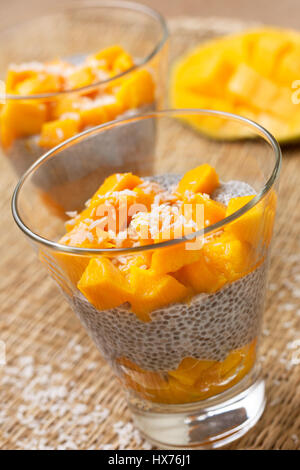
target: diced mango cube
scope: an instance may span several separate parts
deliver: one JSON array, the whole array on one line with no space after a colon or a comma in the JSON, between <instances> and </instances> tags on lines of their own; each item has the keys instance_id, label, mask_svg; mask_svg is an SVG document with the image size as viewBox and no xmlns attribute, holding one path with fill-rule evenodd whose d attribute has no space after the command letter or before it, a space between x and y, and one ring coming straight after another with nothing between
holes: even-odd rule
<instances>
[{"instance_id":1,"label":"diced mango cube","mask_svg":"<svg viewBox=\"0 0 300 470\"><path fill-rule=\"evenodd\" d=\"M101 196L105 196L108 192L117 191L121 191L127 189L132 190L138 185L142 183L142 180L138 176L134 175L130 172L126 173L116 173L107 177L103 183L93 196L91 200L91 204L97 200Z\"/></svg>"},{"instance_id":2,"label":"diced mango cube","mask_svg":"<svg viewBox=\"0 0 300 470\"><path fill-rule=\"evenodd\" d=\"M86 108L82 109L79 111L82 127L85 128L89 126L96 126L106 122L108 120L107 118L107 114L102 106L98 106L96 107Z\"/></svg>"},{"instance_id":3,"label":"diced mango cube","mask_svg":"<svg viewBox=\"0 0 300 470\"><path fill-rule=\"evenodd\" d=\"M76 114L74 114L74 118L69 118L46 122L42 127L41 132L39 143L41 147L51 148L72 137L77 134L80 130L80 121L79 114L77 119L75 118Z\"/></svg>"},{"instance_id":4,"label":"diced mango cube","mask_svg":"<svg viewBox=\"0 0 300 470\"><path fill-rule=\"evenodd\" d=\"M87 256L75 255L70 254L61 252L57 252L53 254L53 256L57 263L68 278L75 287L77 284L88 265L91 258Z\"/></svg>"},{"instance_id":5,"label":"diced mango cube","mask_svg":"<svg viewBox=\"0 0 300 470\"><path fill-rule=\"evenodd\" d=\"M197 262L187 265L179 271L179 279L187 285L189 285L197 292L213 293L219 289L228 282L238 279L249 272L251 265L251 250L249 244L238 239L230 234L225 233L220 236L207 243L205 243L201 251L201 256Z\"/></svg>"},{"instance_id":6,"label":"diced mango cube","mask_svg":"<svg viewBox=\"0 0 300 470\"><path fill-rule=\"evenodd\" d=\"M12 142L14 138L25 137L39 133L47 117L47 110L46 105L38 101L24 100L9 100L3 107L0 118L1 136L3 146L8 147Z\"/></svg>"},{"instance_id":7,"label":"diced mango cube","mask_svg":"<svg viewBox=\"0 0 300 470\"><path fill-rule=\"evenodd\" d=\"M249 272L251 265L252 258L251 255L252 254L250 245L245 241L239 239L229 233L225 232L220 236L210 242L205 244L203 248L203 255L207 264L214 272L222 274L226 277L227 281L231 282L241 277Z\"/></svg>"},{"instance_id":8,"label":"diced mango cube","mask_svg":"<svg viewBox=\"0 0 300 470\"><path fill-rule=\"evenodd\" d=\"M68 77L68 87L71 89L83 88L92 84L95 82L95 74L91 66L84 66L77 69L71 74Z\"/></svg>"},{"instance_id":9,"label":"diced mango cube","mask_svg":"<svg viewBox=\"0 0 300 470\"><path fill-rule=\"evenodd\" d=\"M253 208L249 210L243 215L233 222L230 223L226 229L226 231L230 231L236 235L236 237L253 245L256 245L261 238L263 226L264 208L262 203L257 203ZM229 202L226 212L226 217L234 213L243 207L252 200L254 196L244 196L240 197L232 198Z\"/></svg>"},{"instance_id":10,"label":"diced mango cube","mask_svg":"<svg viewBox=\"0 0 300 470\"><path fill-rule=\"evenodd\" d=\"M173 303L179 302L186 298L190 294L190 290L183 285L170 275L158 275L151 270L142 269L138 267L132 267L130 271L129 281L133 291L133 293L130 301L133 312L143 321L150 321L150 316L149 315L152 311Z\"/></svg>"},{"instance_id":11,"label":"diced mango cube","mask_svg":"<svg viewBox=\"0 0 300 470\"><path fill-rule=\"evenodd\" d=\"M126 279L119 270L108 258L102 257L97 258L92 258L78 283L78 288L87 299L99 310L107 310L121 305L129 300L131 293L130 287Z\"/></svg>"},{"instance_id":12,"label":"diced mango cube","mask_svg":"<svg viewBox=\"0 0 300 470\"><path fill-rule=\"evenodd\" d=\"M128 78L122 82L116 94L116 98L118 102L122 104L124 110L133 109L137 109L143 105L152 104L154 100L154 96L155 88L153 79L151 75L147 70L143 69L132 73L129 78Z\"/></svg>"},{"instance_id":13,"label":"diced mango cube","mask_svg":"<svg viewBox=\"0 0 300 470\"><path fill-rule=\"evenodd\" d=\"M226 210L224 205L208 197L203 196L203 194L197 193L183 198L184 203L182 208L182 212L185 217L189 217L189 213L191 216L193 221L197 223L197 229L199 230L205 226L212 225L225 218Z\"/></svg>"},{"instance_id":14,"label":"diced mango cube","mask_svg":"<svg viewBox=\"0 0 300 470\"><path fill-rule=\"evenodd\" d=\"M100 62L104 61L104 63L108 68L112 68L117 58L125 52L123 48L119 45L113 45L111 46L101 50L97 53L90 57Z\"/></svg>"},{"instance_id":15,"label":"diced mango cube","mask_svg":"<svg viewBox=\"0 0 300 470\"><path fill-rule=\"evenodd\" d=\"M18 94L24 96L47 93L57 92L61 90L61 79L58 75L48 74L44 74L33 78L29 78L21 82L17 85L15 89Z\"/></svg>"},{"instance_id":16,"label":"diced mango cube","mask_svg":"<svg viewBox=\"0 0 300 470\"><path fill-rule=\"evenodd\" d=\"M6 89L7 93L15 93L16 91L16 87L22 82L28 79L36 78L38 74L38 72L34 70L27 69L23 70L17 70L12 67L8 70L6 78Z\"/></svg>"},{"instance_id":17,"label":"diced mango cube","mask_svg":"<svg viewBox=\"0 0 300 470\"><path fill-rule=\"evenodd\" d=\"M225 275L221 272L216 272L212 266L210 266L208 262L207 263L202 250L200 259L194 263L186 265L179 271L178 275L180 280L186 285L191 286L194 291L198 293L212 293L216 291L222 287L227 281Z\"/></svg>"},{"instance_id":18,"label":"diced mango cube","mask_svg":"<svg viewBox=\"0 0 300 470\"><path fill-rule=\"evenodd\" d=\"M186 191L190 191L196 193L198 192L210 194L219 186L219 179L215 169L208 164L203 164L185 173L185 174L178 184L177 190L180 194L185 195Z\"/></svg>"},{"instance_id":19,"label":"diced mango cube","mask_svg":"<svg viewBox=\"0 0 300 470\"><path fill-rule=\"evenodd\" d=\"M128 70L135 65L131 56L131 55L126 52L122 52L124 53L119 54L115 60L113 66L113 70L114 74L118 74L124 72Z\"/></svg>"},{"instance_id":20,"label":"diced mango cube","mask_svg":"<svg viewBox=\"0 0 300 470\"><path fill-rule=\"evenodd\" d=\"M181 243L180 245L176 245L164 248L160 248L155 250L152 257L151 269L157 274L163 274L175 272L182 268L184 266L198 261L201 256L201 251L199 250L187 249L186 243Z\"/></svg>"}]
</instances>

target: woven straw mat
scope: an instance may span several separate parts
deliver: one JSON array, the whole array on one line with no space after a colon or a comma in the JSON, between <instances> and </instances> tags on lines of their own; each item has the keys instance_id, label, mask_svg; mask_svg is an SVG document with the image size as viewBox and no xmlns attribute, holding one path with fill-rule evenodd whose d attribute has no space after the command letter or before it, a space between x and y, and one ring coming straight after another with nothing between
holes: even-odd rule
<instances>
[{"instance_id":1,"label":"woven straw mat","mask_svg":"<svg viewBox=\"0 0 300 470\"><path fill-rule=\"evenodd\" d=\"M151 449L151 445L145 441L134 428L123 394L109 367L105 363L82 327L35 256L24 236L14 224L10 211L10 199L16 180L5 159L0 156L1 257L1 290L0 341L6 345L6 365L0 365L0 449ZM300 252L299 248L300 216L299 208L300 202L299 176L300 172L300 147L284 149L283 166L281 176L280 196L266 308L264 319L261 358L267 389L268 400L266 410L257 425L241 439L230 445L229 449L300 449ZM169 22L171 37L170 53L172 59L205 39L243 29L245 25L237 21L218 19L177 18Z\"/></svg>"}]
</instances>

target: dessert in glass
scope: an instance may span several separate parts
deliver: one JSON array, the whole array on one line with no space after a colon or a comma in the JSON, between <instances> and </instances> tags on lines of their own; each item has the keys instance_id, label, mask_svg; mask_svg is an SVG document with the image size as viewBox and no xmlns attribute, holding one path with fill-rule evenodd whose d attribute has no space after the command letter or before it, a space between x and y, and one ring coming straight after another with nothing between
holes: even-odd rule
<instances>
[{"instance_id":1,"label":"dessert in glass","mask_svg":"<svg viewBox=\"0 0 300 470\"><path fill-rule=\"evenodd\" d=\"M126 392L135 423L148 439L161 448L215 448L226 444L244 434L261 417L265 404L264 384L257 362L257 358L270 249L277 199L277 184L281 155L277 142L266 130L244 118L222 112L203 110L174 110L147 113L90 129L47 153L33 165L21 179L14 193L12 204L15 221L33 243L41 260L104 357L111 365ZM192 118L214 125L240 128L248 138L235 142L210 140L184 124ZM91 144L98 149L93 170L87 166L84 175L80 162ZM42 181L56 204L56 211L42 198L35 181Z\"/></svg>"},{"instance_id":2,"label":"dessert in glass","mask_svg":"<svg viewBox=\"0 0 300 470\"><path fill-rule=\"evenodd\" d=\"M38 158L46 151L84 130L124 116L161 108L163 98L168 34L163 18L152 9L133 3L102 1L81 6L65 7L61 5L55 13L35 18L0 33L1 42L6 45L0 60L0 77L5 84L5 100L0 106L0 147L19 176ZM92 159L95 148L85 157Z\"/></svg>"}]
</instances>

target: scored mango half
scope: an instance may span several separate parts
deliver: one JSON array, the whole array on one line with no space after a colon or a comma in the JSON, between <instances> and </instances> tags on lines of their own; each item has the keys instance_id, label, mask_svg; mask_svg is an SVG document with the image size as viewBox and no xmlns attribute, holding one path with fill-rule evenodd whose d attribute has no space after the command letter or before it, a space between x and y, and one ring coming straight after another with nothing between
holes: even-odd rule
<instances>
[{"instance_id":1,"label":"scored mango half","mask_svg":"<svg viewBox=\"0 0 300 470\"><path fill-rule=\"evenodd\" d=\"M173 67L170 84L170 105L175 108L203 108L231 112L253 120L265 127L282 143L300 139L300 114L298 100L293 100L293 96L299 96L299 89L297 85L299 78L300 54L300 33L278 28L264 27L205 42L178 60ZM185 119L196 129L216 139L236 139L255 136L245 126L228 120L209 116L190 116Z\"/></svg>"}]
</instances>

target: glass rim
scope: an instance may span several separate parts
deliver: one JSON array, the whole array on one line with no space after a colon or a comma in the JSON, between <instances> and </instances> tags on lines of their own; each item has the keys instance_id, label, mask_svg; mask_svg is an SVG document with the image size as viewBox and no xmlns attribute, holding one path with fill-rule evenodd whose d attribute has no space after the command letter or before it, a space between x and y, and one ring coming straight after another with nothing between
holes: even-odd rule
<instances>
[{"instance_id":1,"label":"glass rim","mask_svg":"<svg viewBox=\"0 0 300 470\"><path fill-rule=\"evenodd\" d=\"M260 202L263 198L272 188L278 177L281 166L282 156L280 147L276 139L270 132L260 125L249 119L229 112L204 109L169 109L158 111L150 112L131 117L113 121L86 130L74 136L51 149L39 158L21 177L14 190L11 202L12 215L19 228L32 240L53 250L70 254L85 255L101 255L106 254L119 255L131 254L149 250L158 249L192 241L199 237L204 237L210 234L236 220L245 214ZM211 116L227 118L247 125L255 129L259 135L259 133L263 135L272 148L275 158L275 162L270 176L259 192L246 204L241 208L223 219L200 230L182 237L148 245L125 248L89 248L75 247L61 244L43 237L32 231L23 221L18 210L18 201L21 190L26 181L42 164L65 148L70 146L73 142L98 133L99 130L108 130L121 125L157 117L175 117L180 114L199 115L199 114Z\"/></svg>"},{"instance_id":2,"label":"glass rim","mask_svg":"<svg viewBox=\"0 0 300 470\"><path fill-rule=\"evenodd\" d=\"M18 95L9 93L5 94L5 100L37 100L48 99L73 93L92 91L96 88L103 85L108 85L112 82L142 68L146 65L158 54L165 44L169 36L169 33L165 19L159 12L151 7L131 1L115 0L105 0L97 1L89 0L84 5L77 0L75 0L73 5L64 7L58 12L62 13L77 10L85 10L90 8L121 9L142 13L156 20L160 24L163 35L161 39L156 44L150 53L137 64L134 64L131 68L112 77L107 79L98 81L92 84L87 86L64 90L57 92L52 92L28 95ZM55 12L51 12L47 15L42 15L38 17L50 16L54 16ZM14 25L1 31L4 33L17 25ZM31 20L26 20L27 22Z\"/></svg>"}]
</instances>

